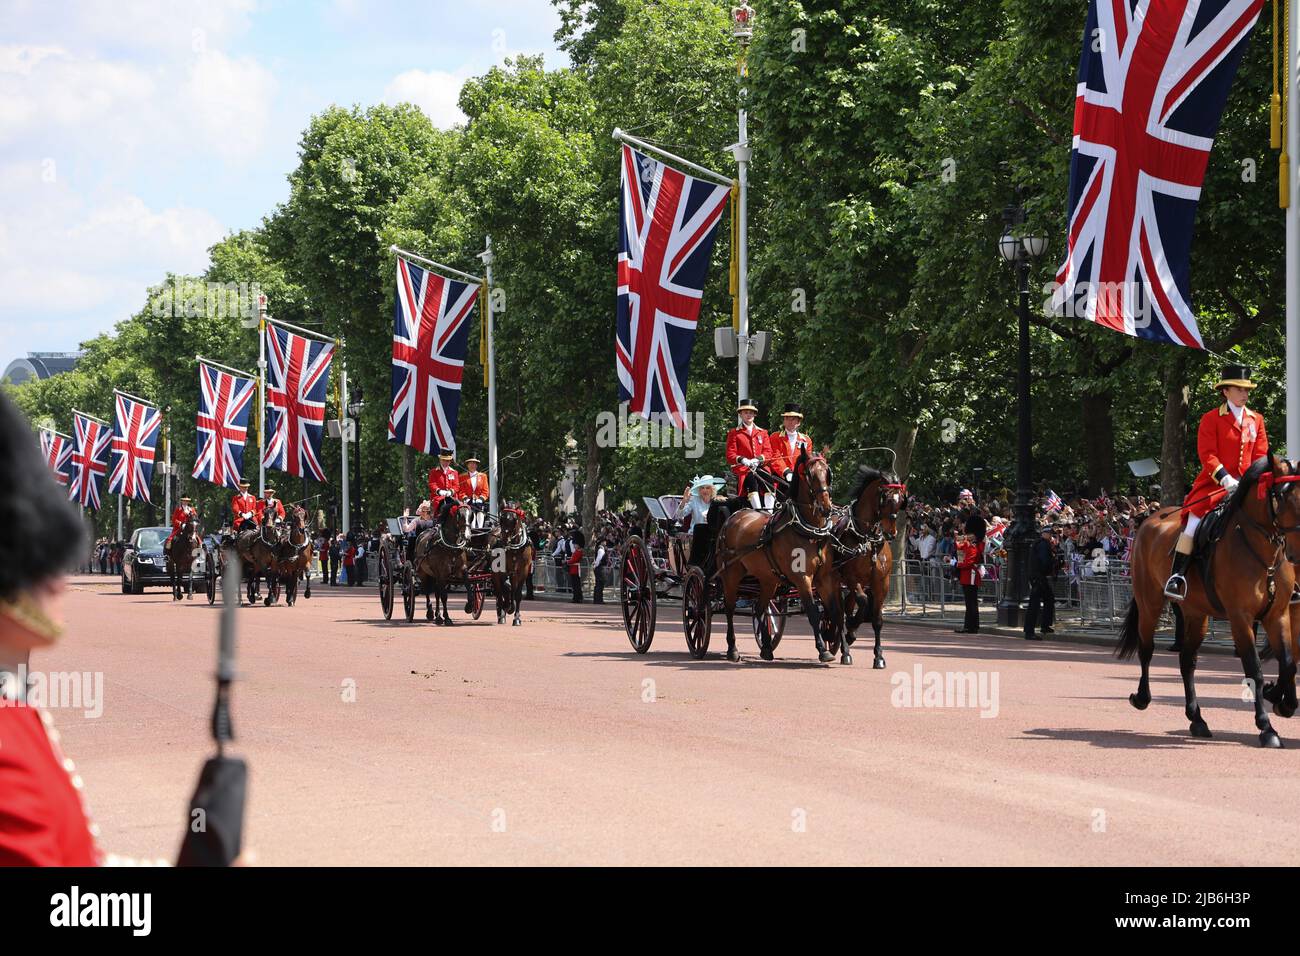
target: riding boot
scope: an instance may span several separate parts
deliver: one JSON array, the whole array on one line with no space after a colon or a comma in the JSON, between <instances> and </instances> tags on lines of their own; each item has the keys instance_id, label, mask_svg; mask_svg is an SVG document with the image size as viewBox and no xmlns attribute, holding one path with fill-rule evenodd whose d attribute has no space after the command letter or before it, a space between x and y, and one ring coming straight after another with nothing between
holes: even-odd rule
<instances>
[{"instance_id":1,"label":"riding boot","mask_svg":"<svg viewBox=\"0 0 1300 956\"><path fill-rule=\"evenodd\" d=\"M1164 590L1164 595L1171 600L1180 603L1187 597L1187 581L1185 576L1191 557L1193 540L1191 536L1184 533L1179 536L1175 549L1170 577L1167 581Z\"/></svg>"}]
</instances>

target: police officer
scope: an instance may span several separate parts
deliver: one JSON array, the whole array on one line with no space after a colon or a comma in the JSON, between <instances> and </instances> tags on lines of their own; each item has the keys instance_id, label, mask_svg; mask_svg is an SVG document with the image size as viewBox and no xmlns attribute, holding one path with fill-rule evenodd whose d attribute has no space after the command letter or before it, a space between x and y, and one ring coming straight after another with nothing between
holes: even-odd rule
<instances>
[{"instance_id":1,"label":"police officer","mask_svg":"<svg viewBox=\"0 0 1300 956\"><path fill-rule=\"evenodd\" d=\"M1044 525L1040 532L1040 536L1031 548L1029 558L1029 578L1030 586L1028 606L1024 620L1024 638L1028 640L1042 640L1042 635L1054 633L1055 596L1052 581L1057 569L1057 559L1054 530L1050 525ZM1035 628L1041 623L1041 634L1035 634Z\"/></svg>"}]
</instances>

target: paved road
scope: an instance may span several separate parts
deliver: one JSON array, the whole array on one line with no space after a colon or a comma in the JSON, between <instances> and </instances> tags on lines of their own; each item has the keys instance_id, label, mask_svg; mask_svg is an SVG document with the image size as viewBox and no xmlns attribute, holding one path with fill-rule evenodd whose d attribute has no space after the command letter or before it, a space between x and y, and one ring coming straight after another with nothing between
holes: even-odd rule
<instances>
[{"instance_id":1,"label":"paved road","mask_svg":"<svg viewBox=\"0 0 1300 956\"><path fill-rule=\"evenodd\" d=\"M967 637L923 625L888 625L888 669L873 672L868 651L850 668L817 665L807 630L791 627L776 662L763 664L746 632L741 664L688 658L673 607L661 607L658 641L646 657L633 654L622 633L617 606L528 603L523 628L467 622L453 628L382 621L374 591L320 588L296 606L242 610L234 726L252 769L248 837L264 864L761 864L1254 864L1284 860L1294 815L1281 785L1300 769L1300 724L1274 718L1291 750L1261 751L1234 657L1211 655L1202 664L1201 701L1216 738L1204 742L1187 736L1175 659L1163 651L1156 657L1153 706L1139 714L1125 700L1136 684L1136 663L1114 661L1104 648ZM71 634L33 663L39 671L102 671L105 681L103 716L55 711L66 750L76 761L107 848L126 855L173 856L207 741L217 611L200 601L175 604L163 593L123 596L113 587L80 583L69 599ZM984 693L960 706L908 690L920 667L921 678L967 674Z\"/></svg>"}]
</instances>

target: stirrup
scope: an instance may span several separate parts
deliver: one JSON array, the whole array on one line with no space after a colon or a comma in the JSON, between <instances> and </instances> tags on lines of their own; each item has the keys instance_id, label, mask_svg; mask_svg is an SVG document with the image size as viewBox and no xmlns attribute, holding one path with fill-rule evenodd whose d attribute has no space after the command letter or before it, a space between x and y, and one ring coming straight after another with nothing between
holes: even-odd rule
<instances>
[{"instance_id":1,"label":"stirrup","mask_svg":"<svg viewBox=\"0 0 1300 956\"><path fill-rule=\"evenodd\" d=\"M1290 605L1295 605L1300 604L1300 582L1298 582L1293 586L1293 590L1289 601Z\"/></svg>"},{"instance_id":2,"label":"stirrup","mask_svg":"<svg viewBox=\"0 0 1300 956\"><path fill-rule=\"evenodd\" d=\"M1163 593L1166 598L1180 603L1186 598L1187 590L1187 582L1185 576L1180 573L1175 573L1170 575L1166 583ZM1180 583L1181 588L1177 587Z\"/></svg>"}]
</instances>

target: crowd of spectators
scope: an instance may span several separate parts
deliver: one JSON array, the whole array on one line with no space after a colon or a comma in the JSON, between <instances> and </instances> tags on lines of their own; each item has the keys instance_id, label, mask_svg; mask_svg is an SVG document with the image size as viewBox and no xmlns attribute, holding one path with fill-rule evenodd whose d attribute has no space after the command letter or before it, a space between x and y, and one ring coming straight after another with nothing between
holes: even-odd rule
<instances>
[{"instance_id":1,"label":"crowd of spectators","mask_svg":"<svg viewBox=\"0 0 1300 956\"><path fill-rule=\"evenodd\" d=\"M90 573L95 573L116 575L121 573L123 560L126 548L126 542L110 540L107 536L97 539L92 547L88 558L87 567Z\"/></svg>"}]
</instances>

